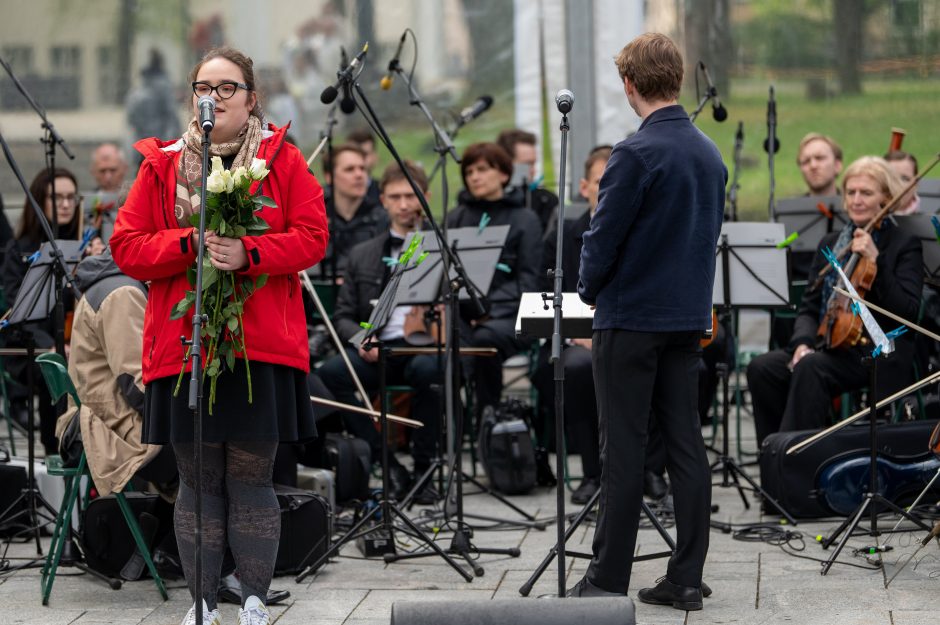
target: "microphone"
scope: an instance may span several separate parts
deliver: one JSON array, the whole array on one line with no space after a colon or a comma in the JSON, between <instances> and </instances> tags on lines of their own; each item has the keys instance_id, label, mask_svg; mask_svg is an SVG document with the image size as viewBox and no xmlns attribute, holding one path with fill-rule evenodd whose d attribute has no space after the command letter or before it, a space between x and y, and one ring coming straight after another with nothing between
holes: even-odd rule
<instances>
[{"instance_id":1,"label":"microphone","mask_svg":"<svg viewBox=\"0 0 940 625\"><path fill-rule=\"evenodd\" d=\"M394 73L399 67L399 60L407 34L407 29L402 35L395 53L392 59L388 64L387 73L380 81L380 88L387 91L391 88L394 78Z\"/></svg>"},{"instance_id":2,"label":"microphone","mask_svg":"<svg viewBox=\"0 0 940 625\"><path fill-rule=\"evenodd\" d=\"M768 134L763 144L764 151L770 153L771 149L775 153L779 152L780 144L776 134L776 128L777 124L776 115L776 105L774 95L774 86L769 86L769 95L767 111L767 122Z\"/></svg>"},{"instance_id":3,"label":"microphone","mask_svg":"<svg viewBox=\"0 0 940 625\"><path fill-rule=\"evenodd\" d=\"M214 128L215 122L215 115L216 103L214 99L210 94L199 98L197 104L199 115L199 123L204 132L209 132Z\"/></svg>"},{"instance_id":4,"label":"microphone","mask_svg":"<svg viewBox=\"0 0 940 625\"><path fill-rule=\"evenodd\" d=\"M572 110L575 98L573 93L567 89L560 89L555 96L555 101L558 111L565 115Z\"/></svg>"},{"instance_id":5,"label":"microphone","mask_svg":"<svg viewBox=\"0 0 940 625\"><path fill-rule=\"evenodd\" d=\"M705 64L700 61L699 65L703 72L707 83L707 87L713 99L712 101L713 111L713 119L717 122L722 122L726 120L728 116L727 111L720 101L718 92L712 80Z\"/></svg>"},{"instance_id":6,"label":"microphone","mask_svg":"<svg viewBox=\"0 0 940 625\"><path fill-rule=\"evenodd\" d=\"M463 109L459 114L457 124L459 128L480 116L492 106L493 98L488 95L482 95L473 104Z\"/></svg>"},{"instance_id":7,"label":"microphone","mask_svg":"<svg viewBox=\"0 0 940 625\"><path fill-rule=\"evenodd\" d=\"M348 100L353 106L348 112L353 112L355 105L351 97L351 90L348 83L352 81L354 72L358 68L366 54L368 49L368 41L359 53L353 59L348 65L337 72L337 81L332 85L327 86L321 93L320 100L322 104L330 104L335 100L339 93L339 87L344 85L344 97L340 107L347 113L342 103Z\"/></svg>"}]
</instances>

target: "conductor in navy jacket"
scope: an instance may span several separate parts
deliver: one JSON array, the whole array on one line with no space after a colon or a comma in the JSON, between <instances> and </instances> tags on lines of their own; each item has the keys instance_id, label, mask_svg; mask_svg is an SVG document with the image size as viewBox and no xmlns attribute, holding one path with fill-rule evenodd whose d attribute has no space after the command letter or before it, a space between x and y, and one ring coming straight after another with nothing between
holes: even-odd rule
<instances>
[{"instance_id":1,"label":"conductor in navy jacket","mask_svg":"<svg viewBox=\"0 0 940 625\"><path fill-rule=\"evenodd\" d=\"M593 544L593 558L584 579L567 592L569 596L603 596L628 592L642 499L644 461L650 410L656 414L668 452L667 467L673 486L678 542L662 583L639 591L639 600L687 610L702 609L702 572L708 545L711 479L697 408L699 341L704 330L709 327L716 247L722 221L727 173L716 145L692 124L677 102L683 76L683 60L674 43L662 34L647 33L631 41L615 59L629 104L643 120L637 132L615 146L600 184L598 206L583 240L578 289L581 300L596 307L593 325L593 365L600 423L602 495Z\"/></svg>"}]
</instances>

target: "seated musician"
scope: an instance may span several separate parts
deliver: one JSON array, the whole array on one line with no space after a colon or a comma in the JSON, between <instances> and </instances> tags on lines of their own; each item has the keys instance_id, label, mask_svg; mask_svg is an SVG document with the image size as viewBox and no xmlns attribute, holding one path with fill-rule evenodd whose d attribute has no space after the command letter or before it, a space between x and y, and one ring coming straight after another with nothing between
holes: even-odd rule
<instances>
[{"instance_id":1,"label":"seated musician","mask_svg":"<svg viewBox=\"0 0 940 625\"><path fill-rule=\"evenodd\" d=\"M885 159L899 177L903 187L905 187L918 176L918 163L916 157L909 153L902 150L892 150L884 155ZM901 202L895 213L899 215L908 215L917 213L919 210L920 200L915 186Z\"/></svg>"},{"instance_id":2,"label":"seated musician","mask_svg":"<svg viewBox=\"0 0 940 625\"><path fill-rule=\"evenodd\" d=\"M832 398L841 393L865 387L869 379L869 370L861 361L862 357L871 354L873 347L864 330L860 341L854 346L828 347L819 333L838 275L830 270L818 284L810 284L804 296L789 345L757 357L748 365L747 378L753 401L758 444L772 432L821 428L828 424ZM838 254L843 248L876 264L877 272L866 299L904 318L913 320L917 313L922 289L922 254L920 241L897 228L889 216L870 234L862 228L903 189L899 179L883 158L862 157L847 168L842 184L844 208L851 221L840 232L827 235L821 242L811 268L811 277L817 276L827 263L820 250L827 247ZM894 353L878 362L876 397L881 398L905 386L912 378L913 335L907 332L896 339ZM898 323L874 312L875 319L886 332L897 327ZM847 253L839 257L845 264Z\"/></svg>"},{"instance_id":3,"label":"seated musician","mask_svg":"<svg viewBox=\"0 0 940 625\"><path fill-rule=\"evenodd\" d=\"M383 259L388 257L398 258L407 234L420 229L422 222L421 205L404 174L397 164L392 163L385 171L380 182L381 200L386 209L390 224L389 229L377 236L350 249L346 269L346 278L339 291L333 318L338 335L346 343L361 330L360 323L369 319L374 303L380 296L391 273ZM387 360L386 376L389 384L405 384L415 388L411 417L424 423L424 427L410 431L415 476L420 476L429 466L436 455L440 428L439 370L436 355L391 356ZM319 371L322 381L338 401L357 406L356 387L340 355L336 355L325 362ZM355 371L367 392L374 393L378 388L378 352L346 345L346 350ZM343 420L347 431L371 444L373 463L380 460L381 440L371 418L360 413L343 412ZM412 306L399 306L378 338L391 347L408 345L404 339L405 318ZM404 467L390 455L390 480L394 497L399 499L407 493L411 479ZM409 173L426 195L428 182L425 173L416 165L406 162ZM432 503L437 497L429 485L414 497L417 503Z\"/></svg>"},{"instance_id":4,"label":"seated musician","mask_svg":"<svg viewBox=\"0 0 940 625\"><path fill-rule=\"evenodd\" d=\"M56 168L51 177L48 169L39 170L30 185L29 192L43 210L58 240L80 240L82 236L80 202L76 177L68 169ZM8 240L2 254L3 261L0 267L0 280L7 307L12 307L30 266L30 258L47 238L30 202L26 200L13 238ZM27 409L28 394L33 393L38 397L37 407L40 421L40 441L47 455L58 452L55 436L57 408L52 402L46 386L39 381L29 388L26 356L4 359L3 366L17 384L9 389L11 396L11 415L24 427L32 427L32 418ZM8 328L0 338L10 348L26 347L27 333L38 350L54 346L57 329L51 314L48 319L23 325L23 334L17 336ZM70 291L66 290L63 295L66 315L70 315L75 303ZM33 365L34 381L41 380L38 368Z\"/></svg>"},{"instance_id":5,"label":"seated musician","mask_svg":"<svg viewBox=\"0 0 940 625\"><path fill-rule=\"evenodd\" d=\"M368 195L369 178L366 167L366 156L361 148L353 144L345 144L334 148L332 156L332 168L330 158L323 158L324 180L329 184L324 190L329 196L326 203L329 223L329 243L326 256L318 266L325 277L342 277L349 253L355 245L385 233L388 228L388 220L381 204L374 202Z\"/></svg>"},{"instance_id":6,"label":"seated musician","mask_svg":"<svg viewBox=\"0 0 940 625\"><path fill-rule=\"evenodd\" d=\"M106 248L102 254L85 259L78 266L74 280L82 295L74 314L69 362L69 373L82 404L79 416L82 442L87 456L88 467L100 495L121 491L135 474L147 481L163 486L177 480L176 464L171 446L150 445L140 442L145 398L142 380L141 358L144 317L147 300L147 289L143 283L123 274ZM72 417L71 409L57 420L57 436L61 438Z\"/></svg>"},{"instance_id":7,"label":"seated musician","mask_svg":"<svg viewBox=\"0 0 940 625\"><path fill-rule=\"evenodd\" d=\"M558 197L551 191L541 186L536 186L541 179L536 177L536 166L538 159L537 138L533 133L517 128L501 131L495 142L509 154L515 167L521 166L527 168L527 172L522 181L524 185L523 191L526 205L536 213L545 232L554 228L555 213L559 202Z\"/></svg>"},{"instance_id":8,"label":"seated musician","mask_svg":"<svg viewBox=\"0 0 940 625\"><path fill-rule=\"evenodd\" d=\"M488 292L485 296L487 311L480 317L469 302L461 302L461 340L475 347L495 347L499 352L495 358L480 357L463 359L464 373L475 381L477 415L487 406L497 407L503 388L502 362L523 349L528 344L515 336L514 326L521 294L537 290L540 283L542 230L537 214L524 206L523 194L519 188L507 195L505 191L513 170L511 157L495 143L478 143L469 146L464 152L461 163L461 173L467 193L463 194L460 205L447 217L447 228L509 225L510 229Z\"/></svg>"}]
</instances>

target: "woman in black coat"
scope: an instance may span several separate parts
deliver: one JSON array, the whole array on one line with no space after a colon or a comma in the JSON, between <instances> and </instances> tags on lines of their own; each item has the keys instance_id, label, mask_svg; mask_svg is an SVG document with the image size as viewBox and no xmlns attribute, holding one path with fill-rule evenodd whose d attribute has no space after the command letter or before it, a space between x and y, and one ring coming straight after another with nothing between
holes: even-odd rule
<instances>
[{"instance_id":1,"label":"woman in black coat","mask_svg":"<svg viewBox=\"0 0 940 625\"><path fill-rule=\"evenodd\" d=\"M447 227L452 228L509 225L510 229L490 287L485 295L486 314L479 317L468 302L461 303L462 340L474 347L496 347L499 353L495 358L464 359L465 372L475 380L478 415L486 406L498 406L502 390L502 362L526 347L526 343L515 338L514 327L521 293L538 290L541 261L541 225L535 213L525 207L522 189L506 188L512 174L511 157L495 143L477 143L468 147L462 156L461 171L466 190L461 196L459 206L448 216Z\"/></svg>"}]
</instances>

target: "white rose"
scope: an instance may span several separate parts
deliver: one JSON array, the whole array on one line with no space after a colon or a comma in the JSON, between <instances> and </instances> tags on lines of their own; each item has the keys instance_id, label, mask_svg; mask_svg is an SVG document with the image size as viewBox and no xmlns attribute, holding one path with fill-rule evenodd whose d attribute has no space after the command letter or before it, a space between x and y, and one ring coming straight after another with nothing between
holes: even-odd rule
<instances>
[{"instance_id":1,"label":"white rose","mask_svg":"<svg viewBox=\"0 0 940 625\"><path fill-rule=\"evenodd\" d=\"M241 167L236 168L232 174L234 182L234 186L239 188L243 187L247 187L249 181L247 169L243 166L239 166Z\"/></svg>"},{"instance_id":2,"label":"white rose","mask_svg":"<svg viewBox=\"0 0 940 625\"><path fill-rule=\"evenodd\" d=\"M218 171L214 170L207 176L207 184L206 191L214 193L220 193L225 191L225 182L223 178L223 171Z\"/></svg>"},{"instance_id":3,"label":"white rose","mask_svg":"<svg viewBox=\"0 0 940 625\"><path fill-rule=\"evenodd\" d=\"M254 158L248 170L250 175L253 180L262 180L269 172L269 170L265 168L266 164L266 160Z\"/></svg>"},{"instance_id":4,"label":"white rose","mask_svg":"<svg viewBox=\"0 0 940 625\"><path fill-rule=\"evenodd\" d=\"M213 156L211 159L211 170L214 174L214 172L219 172L224 171L223 163L221 158L217 156Z\"/></svg>"},{"instance_id":5,"label":"white rose","mask_svg":"<svg viewBox=\"0 0 940 625\"><path fill-rule=\"evenodd\" d=\"M234 188L234 179L231 171L225 170L220 173L224 184L224 191L227 193L231 193Z\"/></svg>"}]
</instances>

